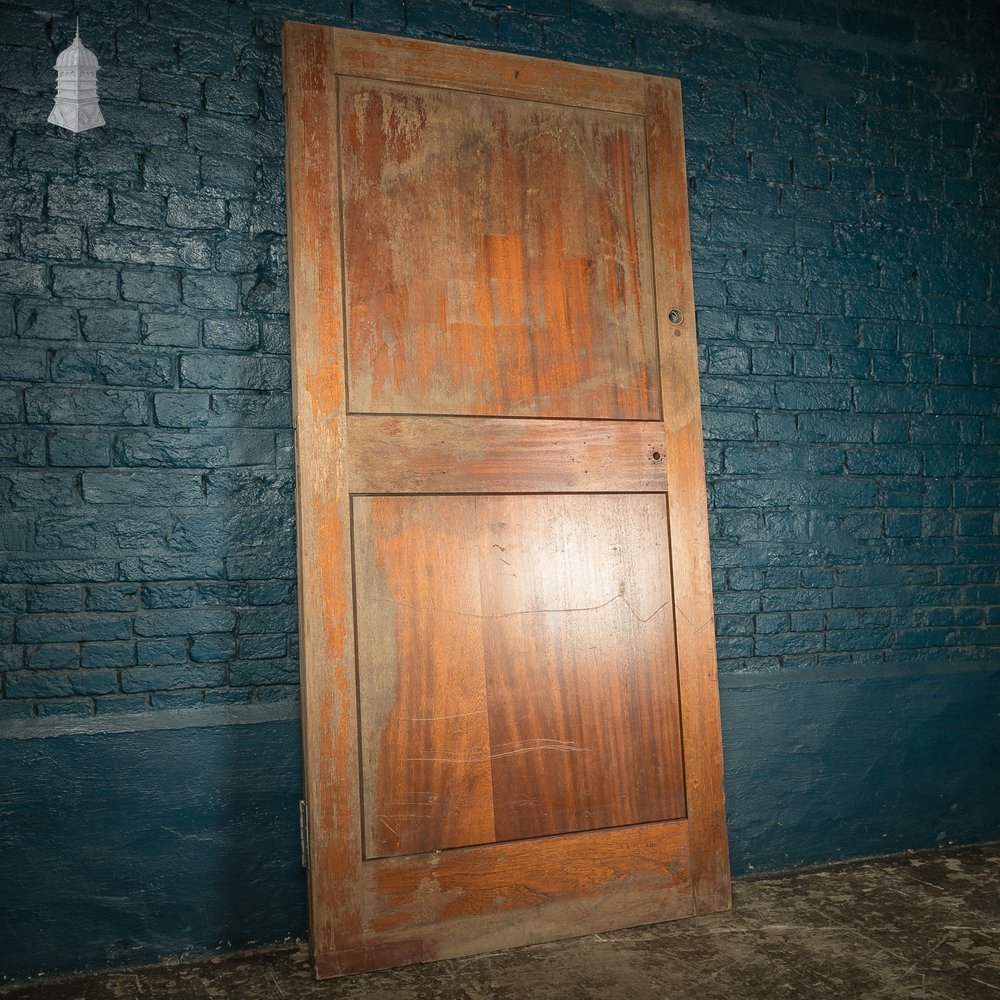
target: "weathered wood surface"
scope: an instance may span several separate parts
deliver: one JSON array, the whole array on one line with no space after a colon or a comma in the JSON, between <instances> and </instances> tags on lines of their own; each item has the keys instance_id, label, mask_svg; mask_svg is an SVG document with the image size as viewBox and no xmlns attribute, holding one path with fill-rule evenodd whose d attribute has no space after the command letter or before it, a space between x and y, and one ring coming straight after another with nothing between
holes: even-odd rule
<instances>
[{"instance_id":1,"label":"weathered wood surface","mask_svg":"<svg viewBox=\"0 0 1000 1000\"><path fill-rule=\"evenodd\" d=\"M358 654L366 857L425 852L495 840L495 832L480 566L469 556L480 544L479 518L473 498L407 497L359 497L353 502L358 620Z\"/></svg>"},{"instance_id":2,"label":"weathered wood surface","mask_svg":"<svg viewBox=\"0 0 1000 1000\"><path fill-rule=\"evenodd\" d=\"M508 100L479 94L346 78L340 85L342 182L350 411L412 413L639 419L658 418L660 405L642 119L584 109Z\"/></svg>"},{"instance_id":3,"label":"weathered wood surface","mask_svg":"<svg viewBox=\"0 0 1000 1000\"><path fill-rule=\"evenodd\" d=\"M679 90L676 82L291 23L285 32L302 619L305 740L313 848L310 893L314 965L319 975L418 961L700 912L728 905L728 878Z\"/></svg>"},{"instance_id":4,"label":"weathered wood surface","mask_svg":"<svg viewBox=\"0 0 1000 1000\"><path fill-rule=\"evenodd\" d=\"M287 24L283 37L283 69L286 92L287 173L294 416L296 431L297 518L305 789L310 819L311 864L309 882L310 933L317 955L360 945L362 932L361 831L358 819L359 784L350 539L350 500L344 475L346 408L338 191L336 186L337 132L336 79L332 71L335 34L304 25Z\"/></svg>"},{"instance_id":5,"label":"weathered wood surface","mask_svg":"<svg viewBox=\"0 0 1000 1000\"><path fill-rule=\"evenodd\" d=\"M671 549L689 818L691 826L692 876L696 913L713 912L731 906L729 865L723 783L722 752L704 458L687 197L681 94L678 80L647 78L646 122L659 329L667 476L670 492Z\"/></svg>"},{"instance_id":6,"label":"weathered wood surface","mask_svg":"<svg viewBox=\"0 0 1000 1000\"><path fill-rule=\"evenodd\" d=\"M510 842L491 847L472 847L421 857L384 859L367 863L363 869L369 901L368 948L314 957L319 976L343 974L500 949L688 916L692 907L687 849L687 822L681 820L535 840Z\"/></svg>"},{"instance_id":7,"label":"weathered wood surface","mask_svg":"<svg viewBox=\"0 0 1000 1000\"><path fill-rule=\"evenodd\" d=\"M357 497L354 504L361 737L367 857L378 857L662 820L685 815L667 540L667 511L662 494L563 496Z\"/></svg>"},{"instance_id":8,"label":"weathered wood surface","mask_svg":"<svg viewBox=\"0 0 1000 1000\"><path fill-rule=\"evenodd\" d=\"M664 912L676 912L678 901L690 905L688 881L685 820L502 844L440 853L428 861L411 858L388 859L366 866L366 883L372 893L371 928L389 941L405 941L410 934L453 933L452 922L479 922L478 934L507 935L505 941L525 940L522 928L504 926L515 912L525 923L550 923L550 929L580 933L596 930L608 913L628 914L637 924L661 918ZM422 881L431 878L440 889L433 894L419 892ZM616 905L607 908L609 892ZM566 919L571 926L558 927ZM552 911L560 913L554 921Z\"/></svg>"},{"instance_id":9,"label":"weathered wood surface","mask_svg":"<svg viewBox=\"0 0 1000 1000\"><path fill-rule=\"evenodd\" d=\"M348 415L347 475L352 493L394 493L662 492L666 489L664 433L660 421L592 421L453 417L443 418Z\"/></svg>"},{"instance_id":10,"label":"weathered wood surface","mask_svg":"<svg viewBox=\"0 0 1000 1000\"><path fill-rule=\"evenodd\" d=\"M535 58L478 51L472 48L439 45L433 50L427 43L354 31L339 31L337 39L337 71L344 76L398 82L471 92L487 92L493 95L532 101L564 103L568 105L642 115L646 109L643 78L637 74Z\"/></svg>"}]
</instances>

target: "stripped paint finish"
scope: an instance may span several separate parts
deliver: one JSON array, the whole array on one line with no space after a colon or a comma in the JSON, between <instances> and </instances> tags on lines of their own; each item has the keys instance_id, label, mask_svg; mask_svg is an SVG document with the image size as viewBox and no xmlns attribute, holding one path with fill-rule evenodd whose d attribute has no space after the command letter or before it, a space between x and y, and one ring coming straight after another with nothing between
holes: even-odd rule
<instances>
[{"instance_id":1,"label":"stripped paint finish","mask_svg":"<svg viewBox=\"0 0 1000 1000\"><path fill-rule=\"evenodd\" d=\"M293 206L294 318L303 582L304 676L314 853L310 881L314 967L319 976L413 962L724 908L728 893L704 491L678 87L670 81L301 25L287 25L290 193ZM322 122L294 103L307 99L324 109Z\"/></svg>"},{"instance_id":2,"label":"stripped paint finish","mask_svg":"<svg viewBox=\"0 0 1000 1000\"><path fill-rule=\"evenodd\" d=\"M360 412L648 419L659 417L660 395L653 310L642 120L638 117L348 78L341 83L342 175L350 410Z\"/></svg>"},{"instance_id":3,"label":"stripped paint finish","mask_svg":"<svg viewBox=\"0 0 1000 1000\"><path fill-rule=\"evenodd\" d=\"M290 30L283 39L283 57L296 71L286 73L287 183L288 192L291 325L295 331L293 360L293 398L297 461L297 511L305 792L309 808L311 861L309 903L311 933L316 940L339 945L359 938L363 916L360 886L361 835L355 820L357 757L350 556L348 551L349 495L344 475L345 411L341 269L338 257L327 252L341 243L336 191L327 183L336 154L335 142L337 113L335 98L321 69L333 58L333 35L323 32ZM342 762L347 779L338 783L327 780L332 760ZM322 547L307 543L322 533Z\"/></svg>"},{"instance_id":4,"label":"stripped paint finish","mask_svg":"<svg viewBox=\"0 0 1000 1000\"><path fill-rule=\"evenodd\" d=\"M452 417L444 418L348 415L347 473L354 493L393 493L666 492L665 439L661 421L595 421Z\"/></svg>"},{"instance_id":5,"label":"stripped paint finish","mask_svg":"<svg viewBox=\"0 0 1000 1000\"><path fill-rule=\"evenodd\" d=\"M358 497L353 501L366 857L378 857L678 818L685 812L664 496L642 494L563 497Z\"/></svg>"},{"instance_id":6,"label":"stripped paint finish","mask_svg":"<svg viewBox=\"0 0 1000 1000\"><path fill-rule=\"evenodd\" d=\"M687 204L687 183L679 81L647 78L646 132L649 149L649 182L653 229L656 239L655 267L665 435L666 476L671 488L671 546L686 775L688 789L695 913L714 912L731 906L724 795L722 785L722 755L704 458L694 317L695 311Z\"/></svg>"}]
</instances>

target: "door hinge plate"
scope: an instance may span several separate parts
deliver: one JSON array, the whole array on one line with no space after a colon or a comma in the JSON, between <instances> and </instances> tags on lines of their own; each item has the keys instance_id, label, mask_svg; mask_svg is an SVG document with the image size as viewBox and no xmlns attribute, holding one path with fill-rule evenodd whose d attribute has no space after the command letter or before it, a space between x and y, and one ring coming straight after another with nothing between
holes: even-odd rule
<instances>
[{"instance_id":1,"label":"door hinge plate","mask_svg":"<svg viewBox=\"0 0 1000 1000\"><path fill-rule=\"evenodd\" d=\"M300 800L299 809L300 840L301 860L301 864L304 869L309 870L310 866L309 833L309 822L308 805L304 800Z\"/></svg>"}]
</instances>

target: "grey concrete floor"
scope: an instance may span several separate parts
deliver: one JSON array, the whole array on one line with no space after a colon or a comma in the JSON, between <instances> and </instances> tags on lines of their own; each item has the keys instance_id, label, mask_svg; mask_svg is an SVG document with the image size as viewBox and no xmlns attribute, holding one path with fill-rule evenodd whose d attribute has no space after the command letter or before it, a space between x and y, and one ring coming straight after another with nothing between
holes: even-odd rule
<instances>
[{"instance_id":1,"label":"grey concrete floor","mask_svg":"<svg viewBox=\"0 0 1000 1000\"><path fill-rule=\"evenodd\" d=\"M311 979L306 952L301 948L110 973L46 984L0 989L2 1000L188 1000L231 997L246 1000L475 1000L665 998L672 1000L765 1000L870 998L874 1000L1000 1000L1000 844L848 863L823 869L736 882L732 912L491 954L317 983Z\"/></svg>"}]
</instances>

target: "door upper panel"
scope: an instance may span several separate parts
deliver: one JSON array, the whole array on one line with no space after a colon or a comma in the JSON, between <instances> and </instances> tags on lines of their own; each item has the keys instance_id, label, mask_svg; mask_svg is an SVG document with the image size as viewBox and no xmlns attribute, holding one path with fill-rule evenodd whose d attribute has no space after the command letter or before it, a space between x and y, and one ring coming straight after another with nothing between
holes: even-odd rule
<instances>
[{"instance_id":1,"label":"door upper panel","mask_svg":"<svg viewBox=\"0 0 1000 1000\"><path fill-rule=\"evenodd\" d=\"M643 120L640 116L383 81L341 78L339 88L349 409L354 412L636 419L654 419L661 415Z\"/></svg>"}]
</instances>

